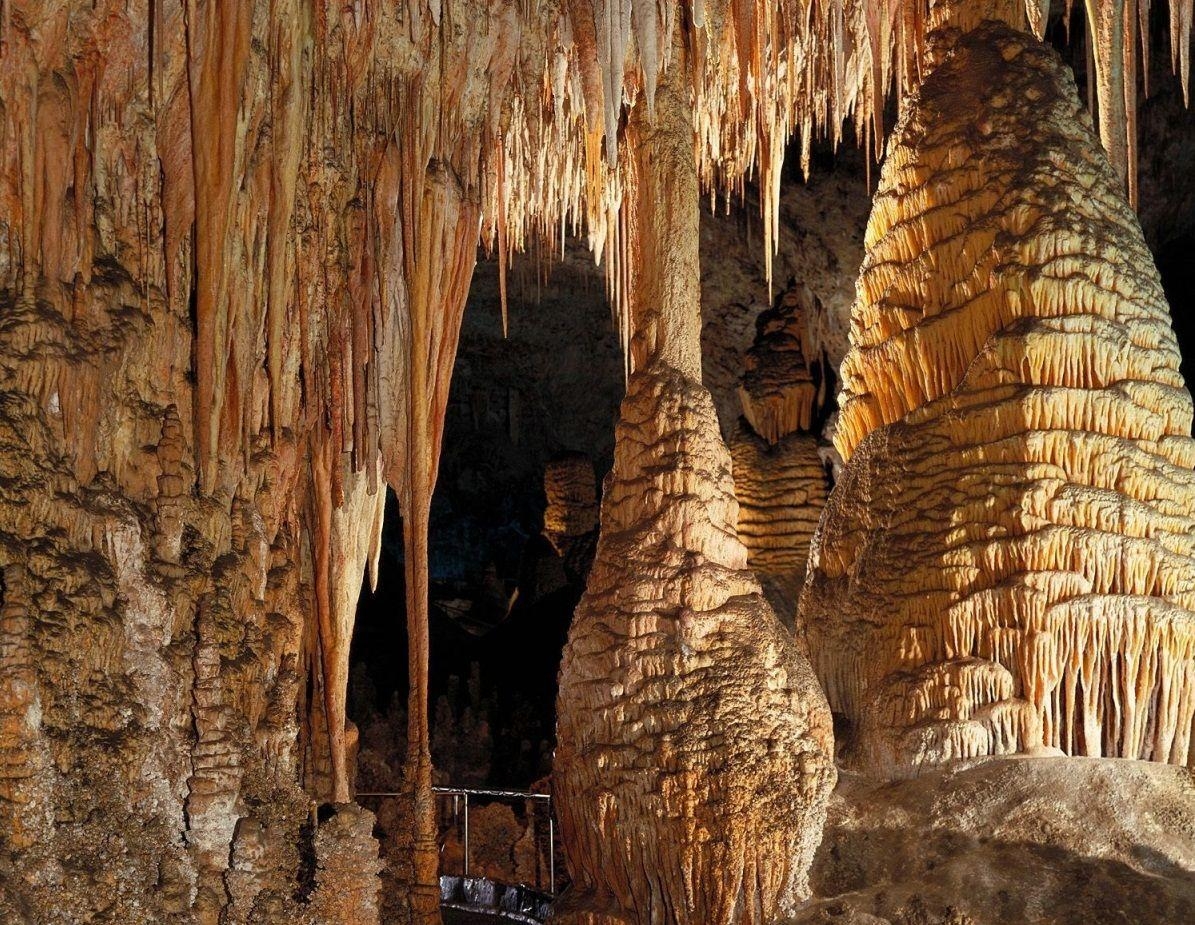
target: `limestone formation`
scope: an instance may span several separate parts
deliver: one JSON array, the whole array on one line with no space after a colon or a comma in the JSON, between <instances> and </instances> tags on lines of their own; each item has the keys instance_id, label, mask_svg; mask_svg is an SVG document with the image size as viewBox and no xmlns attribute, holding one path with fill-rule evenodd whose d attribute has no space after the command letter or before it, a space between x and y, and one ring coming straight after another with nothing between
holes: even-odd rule
<instances>
[{"instance_id":1,"label":"limestone formation","mask_svg":"<svg viewBox=\"0 0 1195 925\"><path fill-rule=\"evenodd\" d=\"M550 461L545 468L544 481L546 504L543 521L543 533L560 556L567 556L572 545L578 538L587 536L597 527L598 510L593 462L583 454L575 453L562 455Z\"/></svg>"},{"instance_id":2,"label":"limestone formation","mask_svg":"<svg viewBox=\"0 0 1195 925\"><path fill-rule=\"evenodd\" d=\"M572 878L599 897L613 897L622 915L635 922L768 922L807 895L806 873L833 778L830 718L812 673L764 600L735 533L736 505L727 452L719 437L712 403L706 390L664 364L656 364L632 377L617 433L615 468L607 481L597 555L585 595L575 617L562 664L554 784Z\"/></svg>"},{"instance_id":3,"label":"limestone formation","mask_svg":"<svg viewBox=\"0 0 1195 925\"><path fill-rule=\"evenodd\" d=\"M797 432L784 437L771 447L741 423L729 443L738 509L737 530L740 539L747 548L749 565L759 579L769 600L782 620L791 622L794 617L799 593L805 577L810 545L828 494L828 482L815 437L810 434Z\"/></svg>"},{"instance_id":4,"label":"limestone formation","mask_svg":"<svg viewBox=\"0 0 1195 925\"><path fill-rule=\"evenodd\" d=\"M424 924L438 919L427 705L427 513L434 484L458 330L479 241L504 265L532 237L558 244L569 231L584 233L603 264L630 367L647 371L660 358L688 378L675 384L705 434L705 400L681 387L699 379L696 239L697 192L728 195L757 175L768 261L779 227L779 187L787 142L799 130L805 153L817 131L839 139L848 118L880 140L885 90L919 78L923 22L901 3L398 0L8 0L0 5L0 921L301 922L327 907L329 916L368 918L370 836L365 818L346 813L343 834L361 865L330 863L314 876L306 849L312 803L343 803L351 794L353 730L343 713L356 596L369 563L376 561L386 489L399 498L404 534L411 683L407 766L410 907L403 911ZM1176 563L1185 553L1185 445L1174 434L1185 412L1149 312L1059 319L1004 346L1062 377L1037 347L1080 324L1121 387L1069 404L1068 416L1115 422L1107 459L1142 459L1123 489L1162 517L1116 496L1066 489L1124 545L1165 546ZM770 663L793 677L731 725L787 770L790 758L770 755L757 733L771 717L820 757L827 746L816 697L750 605L761 634L744 641L769 657L722 664L705 649L682 656L731 683ZM1129 0L1091 0L1103 128L1117 159L1131 164L1133 13ZM1107 553L1111 541L1092 542L1090 560L1150 573L1131 577L1156 596L1124 597L1118 626L1147 635L1180 625L1186 565ZM1145 739L1181 759L1186 735L1169 734L1188 713L1184 667L1120 723L1046 735L1086 744L1098 738ZM721 456L714 457L709 568L737 577L743 568ZM1139 268L1149 263L1135 240L1096 237L1079 242L1108 257L1098 284L1139 289ZM747 891L767 905L799 891L800 851ZM685 132L655 136L650 119L670 80L682 85ZM821 757L790 782L812 827L827 776ZM759 816L773 842L736 829L737 862L785 840L814 837ZM1171 4L1175 63L1186 75L1192 0ZM1107 174L1096 191L1111 223L1128 223ZM1068 459L1091 460L1089 436L1049 444ZM1095 699L1106 695L1065 684L1027 695ZM806 711L782 722L767 711L793 692ZM651 158L687 154L685 177ZM319 897L364 897L351 914ZM671 374L647 374L635 390L646 395ZM1087 196L1050 175L1045 190ZM951 351L930 377L959 372ZM1103 571L1089 577L1099 593L1118 577ZM1122 410L1135 402L1158 412L1141 419ZM674 793L696 793L707 766ZM1098 470L1119 491L1119 463ZM1078 605L1066 611L1075 627L1088 627ZM684 231L667 247L659 230Z\"/></svg>"},{"instance_id":5,"label":"limestone formation","mask_svg":"<svg viewBox=\"0 0 1195 925\"><path fill-rule=\"evenodd\" d=\"M339 804L330 819L320 823L314 839L314 888L311 898L311 921L320 925L358 925L363 922L377 921L380 862L378 858L378 844L372 834L374 819L372 814L353 804Z\"/></svg>"},{"instance_id":6,"label":"limestone formation","mask_svg":"<svg viewBox=\"0 0 1195 925\"><path fill-rule=\"evenodd\" d=\"M794 282L779 297L775 306L761 313L756 322L756 338L746 357L746 367L738 390L744 416L729 442L739 510L738 533L748 551L748 561L782 620L791 621L795 613L798 594L804 580L810 542L826 500L828 486L815 432L826 400L827 376L821 361L821 350L814 337L820 314L818 300L808 288Z\"/></svg>"},{"instance_id":7,"label":"limestone formation","mask_svg":"<svg viewBox=\"0 0 1195 925\"><path fill-rule=\"evenodd\" d=\"M638 111L632 129L639 140L636 180L646 197L631 220L638 278L632 308L634 365L616 433L614 467L605 485L596 558L570 632L561 667L553 786L574 891L558 912L564 920L687 923L765 923L791 911L808 892L807 873L834 778L830 716L811 671L763 598L736 532L737 507L729 460L709 393L700 383L700 324L697 285L697 187L682 93L671 80L660 87L653 116Z\"/></svg>"},{"instance_id":8,"label":"limestone formation","mask_svg":"<svg viewBox=\"0 0 1195 925\"><path fill-rule=\"evenodd\" d=\"M939 63L907 106L890 146L869 227L843 378L842 409L835 441L847 464L820 525L799 615L830 702L854 727L856 761L879 772L899 773L949 759L1056 748L1073 755L1112 756L1191 764L1195 692L1195 443L1191 441L1192 404L1179 373L1179 356L1166 305L1148 250L1067 73L1054 52L1003 24L988 22L971 29L945 29L934 56Z\"/></svg>"},{"instance_id":9,"label":"limestone formation","mask_svg":"<svg viewBox=\"0 0 1195 925\"><path fill-rule=\"evenodd\" d=\"M745 359L745 368L739 387L739 395L744 415L752 430L771 445L778 443L782 437L797 431L811 432L814 428L815 416L825 404L826 377L822 365L820 346L812 339L815 321L820 315L820 306L816 297L808 288L795 282L778 297L776 306L761 313L756 322L756 338Z\"/></svg>"},{"instance_id":10,"label":"limestone formation","mask_svg":"<svg viewBox=\"0 0 1195 925\"><path fill-rule=\"evenodd\" d=\"M844 774L831 802L823 841L811 874L816 896L793 920L794 925L1117 925L1171 925L1195 918L1195 781L1188 769L1118 759L1018 758L955 764L897 784Z\"/></svg>"}]
</instances>

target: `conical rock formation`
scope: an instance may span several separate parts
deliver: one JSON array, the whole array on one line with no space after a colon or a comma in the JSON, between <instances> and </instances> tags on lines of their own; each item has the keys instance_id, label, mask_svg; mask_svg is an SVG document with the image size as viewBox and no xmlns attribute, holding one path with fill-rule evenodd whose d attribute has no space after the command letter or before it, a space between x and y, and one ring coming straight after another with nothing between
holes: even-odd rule
<instances>
[{"instance_id":1,"label":"conical rock formation","mask_svg":"<svg viewBox=\"0 0 1195 925\"><path fill-rule=\"evenodd\" d=\"M756 321L756 339L748 352L739 390L743 414L729 443L739 510L737 531L748 551L748 560L777 613L790 627L805 575L810 543L828 495L828 482L813 429L824 404L827 381L811 329L820 319L820 303L807 287L794 281Z\"/></svg>"},{"instance_id":2,"label":"conical rock formation","mask_svg":"<svg viewBox=\"0 0 1195 925\"><path fill-rule=\"evenodd\" d=\"M911 101L892 141L867 234L836 442L847 463L816 536L800 617L832 706L857 728L859 762L893 774L952 758L1026 751L1043 744L1072 754L1133 757L1190 764L1195 697L1195 445L1190 438L1193 406L1178 371L1179 357L1166 303L1141 232L1058 55L1028 36L990 21L959 37Z\"/></svg>"},{"instance_id":3,"label":"conical rock formation","mask_svg":"<svg viewBox=\"0 0 1195 925\"><path fill-rule=\"evenodd\" d=\"M573 880L596 904L629 921L690 923L769 922L807 895L807 874L834 779L830 714L811 670L762 597L735 529L737 511L729 460L708 391L658 360L631 378L617 432L614 470L607 479L596 560L562 660L554 782Z\"/></svg>"},{"instance_id":4,"label":"conical rock formation","mask_svg":"<svg viewBox=\"0 0 1195 925\"><path fill-rule=\"evenodd\" d=\"M815 436L799 432L786 435L774 446L769 445L741 422L728 445L733 464L735 491L739 507L737 529L739 537L747 548L749 564L759 579L767 597L779 616L791 626L798 598L805 576L810 544L828 495L828 482Z\"/></svg>"}]
</instances>

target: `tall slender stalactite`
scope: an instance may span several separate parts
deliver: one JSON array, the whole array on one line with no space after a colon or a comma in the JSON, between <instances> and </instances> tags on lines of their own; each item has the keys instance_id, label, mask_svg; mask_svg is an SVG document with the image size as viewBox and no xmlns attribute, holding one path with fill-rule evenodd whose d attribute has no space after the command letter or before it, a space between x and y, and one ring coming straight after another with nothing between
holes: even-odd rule
<instances>
[{"instance_id":1,"label":"tall slender stalactite","mask_svg":"<svg viewBox=\"0 0 1195 925\"><path fill-rule=\"evenodd\" d=\"M763 598L736 533L737 506L727 453L709 394L700 383L700 282L698 260L698 188L688 93L679 62L660 85L652 108L640 99L631 113L627 145L635 161L624 204L634 365L616 434L614 467L606 482L595 562L573 622L561 667L553 783L574 888L555 913L565 921L698 923L767 922L793 909L808 892L807 876L834 777L829 713L811 671Z\"/></svg>"},{"instance_id":2,"label":"tall slender stalactite","mask_svg":"<svg viewBox=\"0 0 1195 925\"><path fill-rule=\"evenodd\" d=\"M1183 383L1167 305L1142 234L1069 76L1055 53L1015 28L943 7L929 75L910 102L892 140L870 222L843 377L842 411L835 442L847 463L819 529L799 615L831 704L855 727L857 761L885 774L959 757L1030 751L1043 744L1076 755L1106 755L1190 764L1195 698L1195 489L1191 399Z\"/></svg>"}]
</instances>

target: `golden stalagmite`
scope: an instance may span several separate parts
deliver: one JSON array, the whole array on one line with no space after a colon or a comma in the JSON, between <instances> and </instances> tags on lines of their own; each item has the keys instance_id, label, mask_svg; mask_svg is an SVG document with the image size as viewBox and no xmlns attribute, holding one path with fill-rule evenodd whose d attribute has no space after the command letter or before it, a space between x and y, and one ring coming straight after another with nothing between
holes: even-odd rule
<instances>
[{"instance_id":1,"label":"golden stalagmite","mask_svg":"<svg viewBox=\"0 0 1195 925\"><path fill-rule=\"evenodd\" d=\"M935 67L911 100L890 144L868 231L843 379L837 446L846 462L816 536L799 618L831 704L854 728L854 760L881 773L903 773L953 758L1057 748L1071 755L1117 756L1193 765L1191 734L1195 711L1195 485L1191 398L1184 387L1167 305L1142 234L1065 68L1052 50L1004 24L988 22L942 34Z\"/></svg>"},{"instance_id":2,"label":"golden stalagmite","mask_svg":"<svg viewBox=\"0 0 1195 925\"><path fill-rule=\"evenodd\" d=\"M825 403L826 380L819 349L811 335L814 320L820 315L820 306L815 295L806 287L794 281L779 297L775 306L762 312L756 320L756 337L748 352L738 391L744 415L752 430L769 444L774 445L787 435L799 431L811 432L815 417Z\"/></svg>"},{"instance_id":3,"label":"golden stalagmite","mask_svg":"<svg viewBox=\"0 0 1195 925\"><path fill-rule=\"evenodd\" d=\"M761 581L767 597L783 621L792 621L805 574L810 542L828 494L828 480L813 431L825 402L826 376L811 328L820 315L820 305L810 289L794 281L778 298L775 306L762 312L756 321L756 338L748 353L738 392L744 414L729 441L739 511L737 526L739 537L747 547L749 564Z\"/></svg>"},{"instance_id":4,"label":"golden stalagmite","mask_svg":"<svg viewBox=\"0 0 1195 925\"><path fill-rule=\"evenodd\" d=\"M614 467L605 485L596 558L573 622L561 667L553 785L573 887L555 913L564 922L765 923L793 910L808 893L808 873L834 779L830 715L811 670L764 600L735 530L737 508L729 462L710 395L700 383L700 318L697 267L697 186L685 85L672 76L660 86L652 113L640 102L632 112L630 130L637 143L635 189L653 197L627 201L634 283L631 288L634 365L616 434Z\"/></svg>"},{"instance_id":5,"label":"golden stalagmite","mask_svg":"<svg viewBox=\"0 0 1195 925\"><path fill-rule=\"evenodd\" d=\"M545 466L544 479L546 506L543 519L543 533L559 555L566 556L576 538L588 536L598 525L598 507L593 463L586 455L578 453L568 453L552 460Z\"/></svg>"},{"instance_id":6,"label":"golden stalagmite","mask_svg":"<svg viewBox=\"0 0 1195 925\"><path fill-rule=\"evenodd\" d=\"M770 602L780 618L791 625L805 575L810 545L829 492L828 478L818 450L817 439L812 434L799 432L785 436L775 445L768 445L741 422L728 441L738 506L737 531L748 552L749 565L759 579Z\"/></svg>"}]
</instances>

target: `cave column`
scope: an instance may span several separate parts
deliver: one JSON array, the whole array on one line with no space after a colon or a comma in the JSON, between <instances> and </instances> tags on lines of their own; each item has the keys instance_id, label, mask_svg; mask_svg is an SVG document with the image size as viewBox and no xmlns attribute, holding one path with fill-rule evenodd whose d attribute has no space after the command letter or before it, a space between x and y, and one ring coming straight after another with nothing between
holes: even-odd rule
<instances>
[{"instance_id":1,"label":"cave column","mask_svg":"<svg viewBox=\"0 0 1195 925\"><path fill-rule=\"evenodd\" d=\"M675 72L660 83L653 110L641 103L632 109L628 131L629 156L633 158L632 202L629 218L631 290L628 295L632 326L632 369L642 369L657 357L697 383L701 381L701 330L699 237L699 194L692 119Z\"/></svg>"},{"instance_id":2,"label":"cave column","mask_svg":"<svg viewBox=\"0 0 1195 925\"><path fill-rule=\"evenodd\" d=\"M791 911L808 892L808 873L833 781L831 716L812 673L764 600L736 531L737 508L730 464L710 395L701 383L698 183L692 122L681 61L662 80L652 108L639 100L627 125L622 225L632 372L616 432L613 470L606 480L595 561L573 621L561 665L553 787L573 888L555 904L554 920L571 925L630 922L657 925L763 925Z\"/></svg>"}]
</instances>

